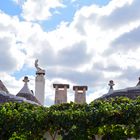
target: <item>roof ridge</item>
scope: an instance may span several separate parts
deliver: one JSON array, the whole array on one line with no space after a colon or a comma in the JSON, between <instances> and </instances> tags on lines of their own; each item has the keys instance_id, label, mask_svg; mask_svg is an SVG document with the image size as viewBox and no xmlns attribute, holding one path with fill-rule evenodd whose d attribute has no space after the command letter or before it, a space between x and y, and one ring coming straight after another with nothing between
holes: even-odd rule
<instances>
[{"instance_id":1,"label":"roof ridge","mask_svg":"<svg viewBox=\"0 0 140 140\"><path fill-rule=\"evenodd\" d=\"M9 91L8 90L1 80L0 81L0 90L5 92L5 93L9 94Z\"/></svg>"}]
</instances>

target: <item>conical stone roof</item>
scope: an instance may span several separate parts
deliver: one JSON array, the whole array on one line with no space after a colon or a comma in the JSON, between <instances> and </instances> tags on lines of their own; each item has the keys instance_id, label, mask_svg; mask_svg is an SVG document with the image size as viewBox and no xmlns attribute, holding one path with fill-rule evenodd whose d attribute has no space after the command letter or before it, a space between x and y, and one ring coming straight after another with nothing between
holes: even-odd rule
<instances>
[{"instance_id":1,"label":"conical stone roof","mask_svg":"<svg viewBox=\"0 0 140 140\"><path fill-rule=\"evenodd\" d=\"M24 86L23 87L18 93L16 96L23 97L30 101L36 102L36 103L40 104L40 103L36 98L28 87L28 83L29 81L27 76L25 76L23 82L24 82Z\"/></svg>"},{"instance_id":2,"label":"conical stone roof","mask_svg":"<svg viewBox=\"0 0 140 140\"><path fill-rule=\"evenodd\" d=\"M124 89L116 90L111 90L113 91L106 93L108 94L105 94L97 99L113 98L119 97L122 96L127 97L133 99L138 98L136 97L140 96L140 79L139 77L139 81L136 86L132 87L129 87Z\"/></svg>"},{"instance_id":3,"label":"conical stone roof","mask_svg":"<svg viewBox=\"0 0 140 140\"><path fill-rule=\"evenodd\" d=\"M9 92L1 80L0 81L0 91L5 92L5 93L9 94Z\"/></svg>"},{"instance_id":4,"label":"conical stone roof","mask_svg":"<svg viewBox=\"0 0 140 140\"><path fill-rule=\"evenodd\" d=\"M136 86L139 87L140 87L140 78L139 76L139 80Z\"/></svg>"}]
</instances>

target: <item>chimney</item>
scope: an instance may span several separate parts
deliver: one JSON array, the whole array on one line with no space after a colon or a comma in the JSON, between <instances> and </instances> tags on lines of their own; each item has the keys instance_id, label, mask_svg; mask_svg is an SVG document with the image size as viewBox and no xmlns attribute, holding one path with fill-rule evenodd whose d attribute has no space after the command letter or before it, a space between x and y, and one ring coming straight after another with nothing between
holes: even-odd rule
<instances>
[{"instance_id":1,"label":"chimney","mask_svg":"<svg viewBox=\"0 0 140 140\"><path fill-rule=\"evenodd\" d=\"M83 104L81 103L86 103L86 92L88 89L88 87L86 86L73 86L73 90L75 91L75 102L78 103Z\"/></svg>"},{"instance_id":2,"label":"chimney","mask_svg":"<svg viewBox=\"0 0 140 140\"><path fill-rule=\"evenodd\" d=\"M67 90L69 87L69 85L67 84L53 84L53 88L55 88L55 104L67 103Z\"/></svg>"},{"instance_id":3,"label":"chimney","mask_svg":"<svg viewBox=\"0 0 140 140\"><path fill-rule=\"evenodd\" d=\"M35 85L35 96L39 101L41 104L42 105L44 105L45 95L45 70L39 67L38 64L38 60L35 61L35 66L37 70L36 72Z\"/></svg>"}]
</instances>

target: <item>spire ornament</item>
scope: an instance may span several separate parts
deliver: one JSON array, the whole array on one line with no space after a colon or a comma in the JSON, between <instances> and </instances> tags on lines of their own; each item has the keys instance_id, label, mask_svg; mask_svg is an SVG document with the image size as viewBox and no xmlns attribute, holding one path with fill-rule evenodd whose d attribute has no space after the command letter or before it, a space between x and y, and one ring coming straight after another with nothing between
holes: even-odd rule
<instances>
[{"instance_id":1,"label":"spire ornament","mask_svg":"<svg viewBox=\"0 0 140 140\"><path fill-rule=\"evenodd\" d=\"M43 69L39 67L38 63L38 59L35 60L35 64L36 70L37 68L36 74L41 74L45 75L45 70L43 70Z\"/></svg>"},{"instance_id":2,"label":"spire ornament","mask_svg":"<svg viewBox=\"0 0 140 140\"><path fill-rule=\"evenodd\" d=\"M110 80L108 85L110 86L109 92L107 93L112 93L113 91L113 86L115 85L113 80Z\"/></svg>"}]
</instances>

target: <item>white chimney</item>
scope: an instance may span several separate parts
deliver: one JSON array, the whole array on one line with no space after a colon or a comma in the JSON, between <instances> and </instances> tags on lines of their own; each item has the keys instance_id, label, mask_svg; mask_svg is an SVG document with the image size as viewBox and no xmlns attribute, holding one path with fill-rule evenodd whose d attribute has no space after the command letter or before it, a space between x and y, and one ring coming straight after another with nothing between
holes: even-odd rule
<instances>
[{"instance_id":1,"label":"white chimney","mask_svg":"<svg viewBox=\"0 0 140 140\"><path fill-rule=\"evenodd\" d=\"M45 95L45 70L44 70L38 66L38 60L35 61L35 66L37 70L36 72L35 85L35 96L39 101L42 105L44 105Z\"/></svg>"}]
</instances>

